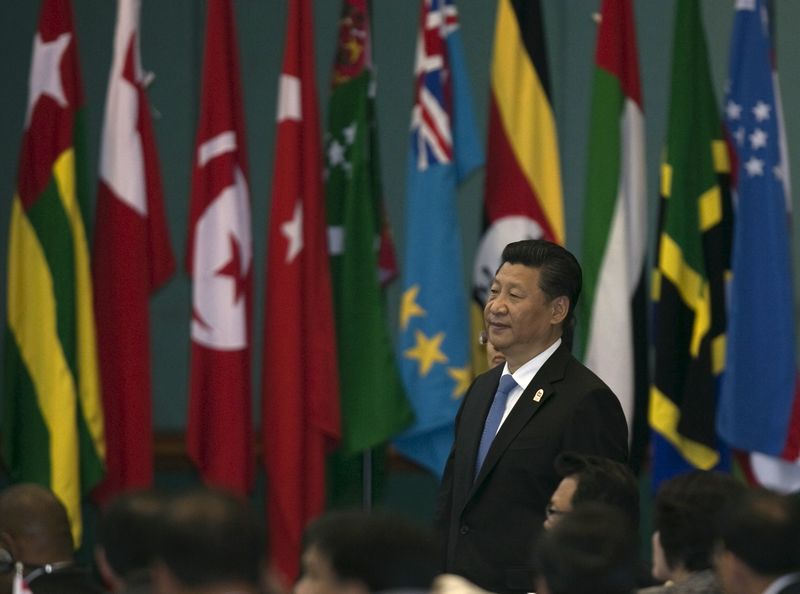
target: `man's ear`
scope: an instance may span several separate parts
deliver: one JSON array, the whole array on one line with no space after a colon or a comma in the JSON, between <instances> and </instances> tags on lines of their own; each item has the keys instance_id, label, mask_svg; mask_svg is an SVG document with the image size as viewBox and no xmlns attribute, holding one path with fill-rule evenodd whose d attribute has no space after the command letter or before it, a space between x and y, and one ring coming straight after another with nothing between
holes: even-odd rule
<instances>
[{"instance_id":1,"label":"man's ear","mask_svg":"<svg viewBox=\"0 0 800 594\"><path fill-rule=\"evenodd\" d=\"M552 312L551 323L555 324L559 324L563 322L568 315L570 303L568 297L564 296L555 297L551 302Z\"/></svg>"},{"instance_id":2,"label":"man's ear","mask_svg":"<svg viewBox=\"0 0 800 594\"><path fill-rule=\"evenodd\" d=\"M94 556L102 581L107 588L113 592L120 591L124 585L122 581L110 565L106 556L105 549L101 546L96 546L94 550Z\"/></svg>"},{"instance_id":3,"label":"man's ear","mask_svg":"<svg viewBox=\"0 0 800 594\"><path fill-rule=\"evenodd\" d=\"M151 572L153 584L153 590L155 594L177 594L183 591L181 583L168 567L161 561L155 561L151 567Z\"/></svg>"}]
</instances>

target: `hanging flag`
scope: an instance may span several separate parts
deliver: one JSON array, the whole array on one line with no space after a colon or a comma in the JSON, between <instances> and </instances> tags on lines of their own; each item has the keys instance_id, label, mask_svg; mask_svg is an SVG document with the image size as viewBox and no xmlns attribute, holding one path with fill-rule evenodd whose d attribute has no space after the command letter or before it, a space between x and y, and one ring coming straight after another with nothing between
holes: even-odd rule
<instances>
[{"instance_id":1,"label":"hanging flag","mask_svg":"<svg viewBox=\"0 0 800 594\"><path fill-rule=\"evenodd\" d=\"M291 584L297 576L302 534L308 521L323 511L325 503L325 455L337 442L340 432L340 419L335 335L322 188L321 144L314 62L313 19L310 0L290 0L283 65L279 85L276 146L269 232L262 376L262 413L263 443L268 481L267 487L270 547L272 557L282 576Z\"/></svg>"},{"instance_id":2,"label":"hanging flag","mask_svg":"<svg viewBox=\"0 0 800 594\"><path fill-rule=\"evenodd\" d=\"M472 381L469 348L467 298L458 288L463 287L461 241L456 202L458 184L484 161L475 126L471 97L458 27L457 8L452 0L422 0L415 64L415 103L412 110L410 146L407 161L405 269L401 302L399 356L404 384L415 410L416 423L393 442L398 452L438 475L442 474L454 437L454 419L462 397Z\"/></svg>"},{"instance_id":3,"label":"hanging flag","mask_svg":"<svg viewBox=\"0 0 800 594\"><path fill-rule=\"evenodd\" d=\"M725 102L725 122L734 150L735 223L733 228L732 277L729 287L727 361L717 415L717 426L720 436L734 449L763 454L756 459L773 467L772 457L797 462L800 455L800 411L796 407L796 383L794 312L790 228L790 195L787 190L788 159L781 141L783 136L776 75L772 67L769 13L763 0L739 1L736 7L730 50L729 80ZM794 484L800 474L800 466L791 465L784 471L795 475ZM765 308L756 295L774 295ZM769 482L778 488L783 481ZM754 388L757 392L757 405L754 404Z\"/></svg>"},{"instance_id":4,"label":"hanging flag","mask_svg":"<svg viewBox=\"0 0 800 594\"><path fill-rule=\"evenodd\" d=\"M483 327L482 314L489 288L500 262L503 248L510 242L527 238L543 238L563 245L565 241L560 166L555 119L551 103L546 48L540 2L536 0L525 2L498 0L491 74L491 87L484 212L485 231L477 251L473 274L473 293L475 301L472 313L473 345ZM473 352L473 365L476 370L486 369L485 353L480 349Z\"/></svg>"},{"instance_id":5,"label":"hanging flag","mask_svg":"<svg viewBox=\"0 0 800 594\"><path fill-rule=\"evenodd\" d=\"M187 269L193 281L192 297L190 406L187 430L188 452L206 482L243 493L249 490L252 480L252 437L250 361L250 330L252 287L252 247L246 149L234 14L230 0L209 0L208 4L201 98L193 168Z\"/></svg>"},{"instance_id":6,"label":"hanging flag","mask_svg":"<svg viewBox=\"0 0 800 594\"><path fill-rule=\"evenodd\" d=\"M583 350L585 363L606 382L620 399L632 439L631 458L636 468L640 468L649 434L646 419L648 381L647 304L645 273L647 242L647 197L646 193L644 124L633 7L630 0L604 0L601 8L593 86L582 250L583 290L580 319L585 325Z\"/></svg>"},{"instance_id":7,"label":"hanging flag","mask_svg":"<svg viewBox=\"0 0 800 594\"><path fill-rule=\"evenodd\" d=\"M140 0L118 0L113 60L109 80L100 153L100 171L93 245L93 278L95 289L95 309L106 434L106 477L94 494L102 500L127 489L151 486L153 479L153 438L151 392L149 296L174 273L175 263L170 245L164 212L162 187L154 134L145 87L146 74L141 67L139 47L139 28Z\"/></svg>"},{"instance_id":8,"label":"hanging flag","mask_svg":"<svg viewBox=\"0 0 800 594\"><path fill-rule=\"evenodd\" d=\"M714 425L718 380L724 368L725 328L724 278L730 262L731 208L728 190L730 161L714 96L698 0L678 0L674 29L671 89L666 147L661 168L661 199L657 259L653 281L655 362L653 382L650 389L649 421L654 430L653 449L653 478L656 485L672 475L692 467L710 469L722 461Z\"/></svg>"},{"instance_id":9,"label":"hanging flag","mask_svg":"<svg viewBox=\"0 0 800 594\"><path fill-rule=\"evenodd\" d=\"M345 0L340 21L339 40L328 112L325 154L326 158L326 200L330 259L335 311L340 383L343 455L356 454L382 444L406 427L411 421L412 413L403 391L392 348L379 274L378 254L376 250L382 230L383 217L376 154L377 140L372 131L374 119L374 82L372 73L370 28L366 0Z\"/></svg>"},{"instance_id":10,"label":"hanging flag","mask_svg":"<svg viewBox=\"0 0 800 594\"><path fill-rule=\"evenodd\" d=\"M8 245L7 314L4 351L1 424L2 452L6 469L12 482L33 482L49 487L66 506L76 544L81 542L81 498L103 477L105 452L104 431L97 359L91 271L86 224L89 219L83 129L84 103L70 0L44 0L33 45L27 109L21 148L16 192L12 201Z\"/></svg>"}]
</instances>

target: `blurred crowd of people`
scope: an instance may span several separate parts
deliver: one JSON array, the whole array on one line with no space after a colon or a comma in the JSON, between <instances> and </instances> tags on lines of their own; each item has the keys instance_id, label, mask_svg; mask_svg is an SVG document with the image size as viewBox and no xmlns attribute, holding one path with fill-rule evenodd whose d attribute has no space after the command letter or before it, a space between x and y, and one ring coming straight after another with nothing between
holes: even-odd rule
<instances>
[{"instance_id":1,"label":"blurred crowd of people","mask_svg":"<svg viewBox=\"0 0 800 594\"><path fill-rule=\"evenodd\" d=\"M301 576L293 585L286 586L270 567L263 523L248 501L218 489L202 488L168 495L149 490L124 493L104 507L96 536L95 562L91 568L76 563L67 511L50 490L34 484L17 484L0 491L0 594L94 594L103 592L177 594L370 594L375 593L488 594L460 575L442 573L442 555L432 531L406 518L381 512L337 511L322 515L308 526L303 543ZM800 594L800 498L746 486L729 475L707 471L696 471L667 480L658 491L653 508L652 565L640 561L638 482L625 464L605 458L567 452L559 456L554 466L562 478L545 511L544 529L529 553L537 572L536 582L538 594L731 594Z\"/></svg>"}]
</instances>

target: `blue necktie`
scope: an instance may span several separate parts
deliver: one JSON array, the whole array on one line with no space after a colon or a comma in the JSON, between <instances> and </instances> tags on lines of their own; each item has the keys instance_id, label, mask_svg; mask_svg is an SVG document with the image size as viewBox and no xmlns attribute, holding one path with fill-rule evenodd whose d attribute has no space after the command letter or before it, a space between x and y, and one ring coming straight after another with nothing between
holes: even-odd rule
<instances>
[{"instance_id":1,"label":"blue necktie","mask_svg":"<svg viewBox=\"0 0 800 594\"><path fill-rule=\"evenodd\" d=\"M508 374L503 374L500 380L498 388L486 418L482 434L476 461L475 473L475 477L477 477L483 463L498 430L504 413L509 393L517 384L512 375Z\"/></svg>"}]
</instances>

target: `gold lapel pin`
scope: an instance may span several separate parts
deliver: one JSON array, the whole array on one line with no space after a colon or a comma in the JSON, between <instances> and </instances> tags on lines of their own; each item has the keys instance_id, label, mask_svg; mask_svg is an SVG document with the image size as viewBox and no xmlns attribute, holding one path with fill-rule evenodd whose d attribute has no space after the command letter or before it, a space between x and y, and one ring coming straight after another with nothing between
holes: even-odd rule
<instances>
[{"instance_id":1,"label":"gold lapel pin","mask_svg":"<svg viewBox=\"0 0 800 594\"><path fill-rule=\"evenodd\" d=\"M533 401L535 402L539 402L542 398L544 394L544 390L540 388L541 389L538 389L533 397Z\"/></svg>"}]
</instances>

